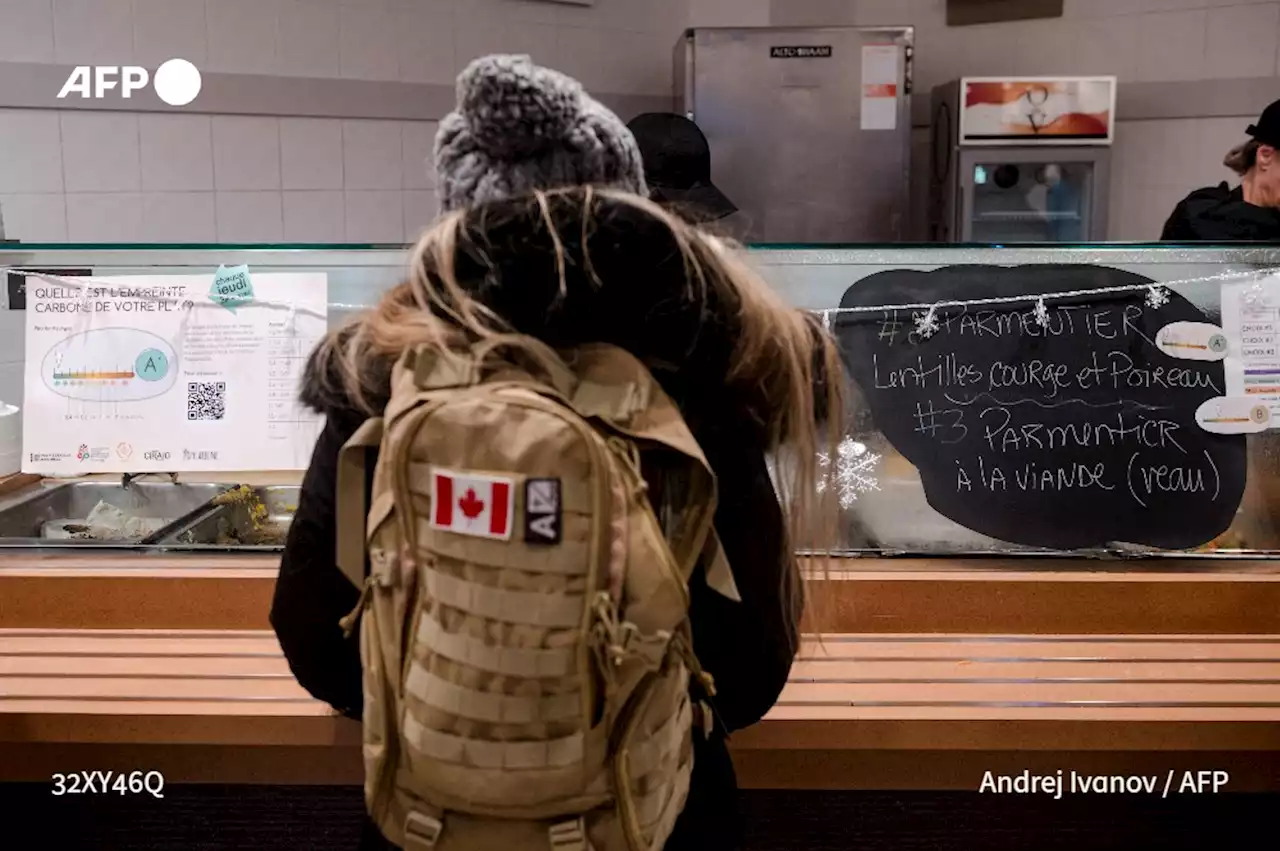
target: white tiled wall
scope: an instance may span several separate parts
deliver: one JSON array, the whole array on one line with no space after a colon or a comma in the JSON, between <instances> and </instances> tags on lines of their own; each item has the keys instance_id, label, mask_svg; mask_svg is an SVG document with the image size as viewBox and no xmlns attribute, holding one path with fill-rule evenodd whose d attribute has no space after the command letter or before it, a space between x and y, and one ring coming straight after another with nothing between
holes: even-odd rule
<instances>
[{"instance_id":1,"label":"white tiled wall","mask_svg":"<svg viewBox=\"0 0 1280 851\"><path fill-rule=\"evenodd\" d=\"M945 0L771 0L771 22L776 25L848 24L852 25L909 24L916 26L916 97L930 98L933 86L966 75L1115 74L1123 83L1174 82L1208 79L1266 78L1280 75L1280 2L1251 2L1247 0L1065 0L1063 18L960 27L945 26ZM1153 121L1121 121L1118 125L1110 185L1109 239L1155 240L1174 205L1191 190L1235 178L1220 164L1226 151L1243 140L1243 130L1254 116ZM924 239L929 139L927 130L918 128L913 135L912 200L915 232Z\"/></svg>"},{"instance_id":2,"label":"white tiled wall","mask_svg":"<svg viewBox=\"0 0 1280 851\"><path fill-rule=\"evenodd\" d=\"M1175 206L1190 190L1224 181L1236 182L1237 178L1220 163L1227 151L1242 140L1246 121L1240 118L1203 118L1198 119L1122 122L1117 131L1117 142L1113 150L1113 172L1118 178L1112 182L1109 238L1120 240L1154 240L1159 238L1163 224Z\"/></svg>"},{"instance_id":3,"label":"white tiled wall","mask_svg":"<svg viewBox=\"0 0 1280 851\"><path fill-rule=\"evenodd\" d=\"M1273 76L1276 72L1277 34L1280 29L1280 4L1271 3L1208 9L1206 15L1206 31L1204 76L1208 78L1241 78Z\"/></svg>"},{"instance_id":4,"label":"white tiled wall","mask_svg":"<svg viewBox=\"0 0 1280 851\"><path fill-rule=\"evenodd\" d=\"M668 86L653 87L670 71L670 49L696 6L706 7L702 22L723 22L726 16L751 24L768 23L768 0L597 0L589 7L525 0L0 0L0 61L53 62L76 64L155 64L177 55L211 71L388 81L451 83L460 65L482 51L531 51L538 59L558 65L573 64L586 85L618 93L666 93ZM636 60L652 65L651 74L619 79L613 66ZM616 79L622 88L606 85Z\"/></svg>"},{"instance_id":5,"label":"white tiled wall","mask_svg":"<svg viewBox=\"0 0 1280 851\"><path fill-rule=\"evenodd\" d=\"M665 95L670 89L671 46L684 26L911 23L917 27L917 90L923 98L934 84L965 74L1116 73L1124 83L1273 76L1280 73L1280 3L1242 0L1065 0L1064 18L956 28L945 27L945 0L597 0L592 8L523 0L0 0L0 61L153 63L179 54L210 70L448 84L465 60L489 50L523 51L574 74L598 92ZM288 118L0 110L0 204L9 234L25 240L400 240L411 239L436 210L427 167L434 123ZM1147 239L1159 231L1152 224L1185 191L1229 176L1218 164L1248 118L1121 123L1113 172L1111 236ZM1135 156L1159 167L1124 167Z\"/></svg>"},{"instance_id":6,"label":"white tiled wall","mask_svg":"<svg viewBox=\"0 0 1280 851\"><path fill-rule=\"evenodd\" d=\"M436 124L429 122L318 119L32 110L0 110L0 204L8 236L28 241L301 242L401 242L414 235L435 216L434 177L428 166Z\"/></svg>"},{"instance_id":7,"label":"white tiled wall","mask_svg":"<svg viewBox=\"0 0 1280 851\"><path fill-rule=\"evenodd\" d=\"M236 116L0 110L0 206L8 235L27 241L401 241L413 238L435 214L434 181L428 169L435 123ZM672 47L696 10L701 23L768 23L769 0L597 0L591 8L525 0L0 0L0 60L76 64L155 64L179 55L212 72L450 84L463 64L486 51L526 52L581 79L589 89L612 94L669 95L671 88Z\"/></svg>"},{"instance_id":8,"label":"white tiled wall","mask_svg":"<svg viewBox=\"0 0 1280 851\"><path fill-rule=\"evenodd\" d=\"M1210 78L1268 77L1278 74L1280 35L1280 2L1251 2L1247 0L1065 0L1063 18L960 27L946 27L945 0L772 0L771 22L776 25L848 24L853 25L910 24L916 27L916 72L920 92L960 75L1017 74L1116 74L1123 82L1174 81Z\"/></svg>"},{"instance_id":9,"label":"white tiled wall","mask_svg":"<svg viewBox=\"0 0 1280 851\"><path fill-rule=\"evenodd\" d=\"M770 0L692 0L690 12L690 26L698 27L713 26L766 26L770 24L772 11Z\"/></svg>"},{"instance_id":10,"label":"white tiled wall","mask_svg":"<svg viewBox=\"0 0 1280 851\"><path fill-rule=\"evenodd\" d=\"M1253 119L1229 117L1168 120L1123 121L1119 123L1112 155L1108 218L1108 240L1153 242L1159 239L1164 223L1177 203L1192 190L1226 181L1235 184L1239 179L1221 164L1226 152L1243 140L1243 128ZM923 239L927 231L928 178L925 170L930 152L930 136L927 128L915 128L912 138L912 214L914 231Z\"/></svg>"},{"instance_id":11,"label":"white tiled wall","mask_svg":"<svg viewBox=\"0 0 1280 851\"><path fill-rule=\"evenodd\" d=\"M280 135L283 189L342 189L344 184L342 122L337 120L294 118L280 119Z\"/></svg>"}]
</instances>

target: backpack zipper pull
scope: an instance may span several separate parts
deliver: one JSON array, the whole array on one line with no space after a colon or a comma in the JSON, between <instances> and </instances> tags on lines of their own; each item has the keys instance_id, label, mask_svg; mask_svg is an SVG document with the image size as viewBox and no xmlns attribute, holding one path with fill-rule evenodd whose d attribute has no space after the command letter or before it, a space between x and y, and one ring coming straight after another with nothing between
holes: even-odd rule
<instances>
[{"instance_id":1,"label":"backpack zipper pull","mask_svg":"<svg viewBox=\"0 0 1280 851\"><path fill-rule=\"evenodd\" d=\"M354 630L356 623L367 604L374 587L383 584L377 574L371 574L366 578L359 597L355 606L348 614L339 620L339 626L343 629L344 638L350 638Z\"/></svg>"},{"instance_id":2,"label":"backpack zipper pull","mask_svg":"<svg viewBox=\"0 0 1280 851\"><path fill-rule=\"evenodd\" d=\"M704 698L697 701L696 705L701 717L695 723L700 726L706 739L710 739L717 721L727 732L728 728L720 717L715 705L716 688L713 676L702 667L686 637L678 633L673 640L675 653L684 662L692 677L703 691Z\"/></svg>"}]
</instances>

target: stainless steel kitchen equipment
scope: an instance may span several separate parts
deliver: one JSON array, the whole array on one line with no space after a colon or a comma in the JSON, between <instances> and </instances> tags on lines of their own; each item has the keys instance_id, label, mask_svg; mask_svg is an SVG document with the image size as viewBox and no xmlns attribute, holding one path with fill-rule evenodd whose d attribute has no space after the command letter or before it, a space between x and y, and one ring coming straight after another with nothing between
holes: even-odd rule
<instances>
[{"instance_id":1,"label":"stainless steel kitchen equipment","mask_svg":"<svg viewBox=\"0 0 1280 851\"><path fill-rule=\"evenodd\" d=\"M735 236L755 244L803 244L904 241L908 235L910 106L913 31L911 27L824 28L701 28L688 30L675 49L677 106L703 130L710 144L713 181L740 210L729 224Z\"/></svg>"},{"instance_id":2,"label":"stainless steel kitchen equipment","mask_svg":"<svg viewBox=\"0 0 1280 851\"><path fill-rule=\"evenodd\" d=\"M964 78L934 88L931 119L929 241L995 244L1020 243L1076 243L1106 241L1110 148L1114 135L1115 77L1057 77L1053 78Z\"/></svg>"},{"instance_id":3,"label":"stainless steel kitchen equipment","mask_svg":"<svg viewBox=\"0 0 1280 851\"><path fill-rule=\"evenodd\" d=\"M148 482L135 482L126 486L116 482L85 481L65 482L49 481L0 500L0 539L6 544L56 541L63 544L134 543L155 541L168 532L172 524L197 517L226 486L205 483L187 484ZM120 515L96 523L92 519L101 506L116 509ZM126 517L134 522L122 525L98 525Z\"/></svg>"}]
</instances>

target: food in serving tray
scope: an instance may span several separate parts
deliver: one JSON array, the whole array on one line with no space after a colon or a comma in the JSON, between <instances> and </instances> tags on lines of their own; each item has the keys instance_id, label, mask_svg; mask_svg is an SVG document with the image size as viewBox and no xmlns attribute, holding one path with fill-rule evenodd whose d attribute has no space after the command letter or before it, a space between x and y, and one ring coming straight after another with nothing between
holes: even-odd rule
<instances>
[{"instance_id":1,"label":"food in serving tray","mask_svg":"<svg viewBox=\"0 0 1280 851\"><path fill-rule=\"evenodd\" d=\"M211 504L228 508L218 520L216 536L213 540L203 542L221 546L282 546L285 542L289 524L273 518L270 510L257 491L246 485L240 485L215 497ZM296 509L292 506L282 506L283 510L291 515ZM187 543L192 543L191 533L186 533Z\"/></svg>"},{"instance_id":2,"label":"food in serving tray","mask_svg":"<svg viewBox=\"0 0 1280 851\"><path fill-rule=\"evenodd\" d=\"M60 519L46 522L43 526L43 538L55 540L135 541L147 537L172 522L173 518L140 517L100 500L84 519Z\"/></svg>"}]
</instances>

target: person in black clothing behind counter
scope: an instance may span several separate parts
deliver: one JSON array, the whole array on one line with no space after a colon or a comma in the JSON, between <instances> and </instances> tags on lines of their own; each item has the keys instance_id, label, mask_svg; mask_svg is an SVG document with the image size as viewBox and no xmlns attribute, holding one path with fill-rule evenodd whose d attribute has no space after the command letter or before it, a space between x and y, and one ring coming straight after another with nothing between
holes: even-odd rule
<instances>
[{"instance_id":1,"label":"person in black clothing behind counter","mask_svg":"<svg viewBox=\"0 0 1280 851\"><path fill-rule=\"evenodd\" d=\"M627 126L634 136L642 157L646 181L650 189L650 198L667 209L694 223L708 223L722 220L736 213L739 209L711 180L711 149L704 134L692 120L680 115L668 113L644 113L631 120Z\"/></svg>"},{"instance_id":2,"label":"person in black clothing behind counter","mask_svg":"<svg viewBox=\"0 0 1280 851\"><path fill-rule=\"evenodd\" d=\"M1241 184L1232 190L1226 182L1194 191L1176 207L1166 223L1161 237L1162 241L1195 242L1280 241L1280 100L1266 107L1257 124L1250 124L1245 133L1251 138L1228 153L1223 164L1241 176Z\"/></svg>"},{"instance_id":3,"label":"person in black clothing behind counter","mask_svg":"<svg viewBox=\"0 0 1280 851\"><path fill-rule=\"evenodd\" d=\"M531 64L526 57L491 57L475 62L459 80L459 111L443 121L435 155L445 216L425 235L415 258L454 281L472 316L492 316L504 326L562 349L593 341L621 346L643 361L679 407L717 476L719 500L715 522L742 598L733 602L710 590L700 570L690 585L695 654L715 679L718 721L710 738L694 736L694 768L687 804L664 851L729 851L739 846L735 775L726 744L727 734L757 722L777 700L797 651L803 589L792 547L811 527L818 501L815 420L840 413L841 368L833 342L814 318L786 307L726 244L694 229L649 202L639 153L629 131L574 81ZM304 480L280 567L270 618L292 670L304 688L351 718L362 717L361 666L356 639L345 639L338 620L354 608L359 593L335 565L336 477L339 450L367 417L380 414L389 394L389 369L401 350L443 326L423 314L432 307L417 288L425 265L384 296L376 309L331 336L309 361L301 400L328 418ZM766 464L766 454L783 445L794 451L780 502ZM370 820L360 849L389 847Z\"/></svg>"}]
</instances>

